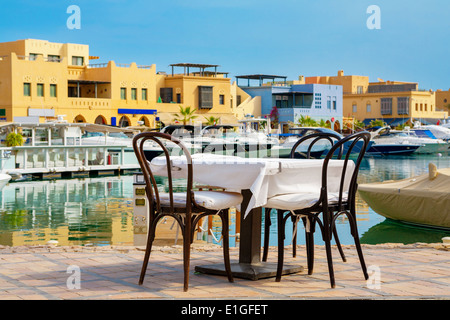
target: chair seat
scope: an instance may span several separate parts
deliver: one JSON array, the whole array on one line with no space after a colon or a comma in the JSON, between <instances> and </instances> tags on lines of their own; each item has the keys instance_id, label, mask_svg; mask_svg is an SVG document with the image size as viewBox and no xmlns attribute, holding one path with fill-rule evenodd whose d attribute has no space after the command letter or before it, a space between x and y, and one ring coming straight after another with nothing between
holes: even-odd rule
<instances>
[{"instance_id":1,"label":"chair seat","mask_svg":"<svg viewBox=\"0 0 450 320\"><path fill-rule=\"evenodd\" d=\"M265 207L269 208L285 210L298 210L308 208L312 206L319 200L320 194L319 192L305 192L299 193L285 194L279 195L269 198ZM339 193L328 193L328 201L329 205L337 204L339 200ZM346 191L343 195L343 202L347 201L348 194Z\"/></svg>"},{"instance_id":2,"label":"chair seat","mask_svg":"<svg viewBox=\"0 0 450 320\"><path fill-rule=\"evenodd\" d=\"M214 191L195 191L194 194L194 200L197 205L207 209L213 210L217 210L226 209L240 205L243 199L242 195L239 193L230 192ZM181 192L179 193L173 193L174 207L186 207L186 193ZM168 193L160 193L159 195L162 206L166 207L170 206L170 199Z\"/></svg>"}]
</instances>

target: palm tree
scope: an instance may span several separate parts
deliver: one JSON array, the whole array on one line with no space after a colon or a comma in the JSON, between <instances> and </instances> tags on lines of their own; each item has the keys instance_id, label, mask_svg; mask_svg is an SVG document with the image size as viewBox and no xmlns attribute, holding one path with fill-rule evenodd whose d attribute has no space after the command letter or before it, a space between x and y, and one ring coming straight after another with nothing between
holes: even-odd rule
<instances>
[{"instance_id":1,"label":"palm tree","mask_svg":"<svg viewBox=\"0 0 450 320\"><path fill-rule=\"evenodd\" d=\"M209 116L210 117L204 117L206 121L206 125L213 125L217 124L220 119L220 117Z\"/></svg>"},{"instance_id":2,"label":"palm tree","mask_svg":"<svg viewBox=\"0 0 450 320\"><path fill-rule=\"evenodd\" d=\"M387 125L382 119L379 119L375 120L371 120L370 125L369 123L369 127L376 127L378 126L383 127Z\"/></svg>"},{"instance_id":3,"label":"palm tree","mask_svg":"<svg viewBox=\"0 0 450 320\"><path fill-rule=\"evenodd\" d=\"M317 126L318 125L316 121L308 116L305 116L301 115L298 121L298 124L303 127Z\"/></svg>"},{"instance_id":4,"label":"palm tree","mask_svg":"<svg viewBox=\"0 0 450 320\"><path fill-rule=\"evenodd\" d=\"M174 120L177 121L179 121L183 123L183 125L185 125L192 120L198 117L194 115L194 114L196 110L194 109L191 110L191 107L187 106L189 107L183 108L180 104L180 110L179 114L175 114L174 116L175 116Z\"/></svg>"}]
</instances>

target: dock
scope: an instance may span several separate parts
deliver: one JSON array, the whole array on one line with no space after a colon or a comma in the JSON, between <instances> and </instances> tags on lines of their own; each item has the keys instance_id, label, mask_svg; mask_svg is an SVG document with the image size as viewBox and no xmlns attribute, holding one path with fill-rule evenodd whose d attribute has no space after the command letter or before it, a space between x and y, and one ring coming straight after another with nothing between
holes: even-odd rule
<instances>
[{"instance_id":1,"label":"dock","mask_svg":"<svg viewBox=\"0 0 450 320\"><path fill-rule=\"evenodd\" d=\"M138 286L138 280L144 254L144 246L67 246L41 245L22 247L0 246L0 299L17 300L130 300L143 299L156 301L165 300L177 300L185 306L191 301L213 300L217 302L224 300L251 300L259 303L276 300L427 300L450 300L450 247L444 243L403 245L399 244L363 245L363 250L369 270L370 280L364 280L354 245L344 246L347 263L340 260L336 247L333 248L336 288L330 288L324 246L316 246L315 270L311 276L304 272L284 276L278 284L272 277L255 281L236 278L234 283L229 283L225 277L194 273L194 265L219 263L223 261L222 250L218 245L206 245L202 242L194 242L191 257L190 291L183 292L182 248L178 245L153 247L148 270L143 286ZM286 263L306 265L305 246L299 245L296 259L290 256L291 248L286 247ZM72 273L67 270L74 266L78 267L80 276L79 289L68 285ZM230 248L231 262L238 260L238 248ZM271 246L268 261L276 262L276 248Z\"/></svg>"}]
</instances>

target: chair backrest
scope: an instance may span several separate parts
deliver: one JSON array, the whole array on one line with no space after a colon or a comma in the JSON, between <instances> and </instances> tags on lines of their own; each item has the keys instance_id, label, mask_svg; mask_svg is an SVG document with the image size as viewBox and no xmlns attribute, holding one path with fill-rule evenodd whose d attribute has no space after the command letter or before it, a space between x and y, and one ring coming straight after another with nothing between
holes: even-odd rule
<instances>
[{"instance_id":1,"label":"chair backrest","mask_svg":"<svg viewBox=\"0 0 450 320\"><path fill-rule=\"evenodd\" d=\"M320 158L326 152L329 143L329 149L333 146L335 142L340 140L341 136L337 133L335 134L331 132L317 132L301 137L293 146L290 153L290 158L297 158L299 157L308 159L313 158ZM306 152L297 152L298 148L306 145L307 149ZM316 150L312 150L314 146L316 146ZM321 144L318 142L326 142Z\"/></svg>"},{"instance_id":2,"label":"chair backrest","mask_svg":"<svg viewBox=\"0 0 450 320\"><path fill-rule=\"evenodd\" d=\"M166 159L167 175L169 191L170 209L170 213L174 214L174 204L172 170L172 163L170 160L170 152L166 146L172 142L173 144L171 145L180 147L187 159L187 173L186 196L186 214L190 214L192 209L193 195L192 196L193 180L193 174L192 159L189 151L180 140L168 134L157 132L144 132L136 135L133 139L133 148L141 168L146 184L146 193L149 203L151 215L155 212L155 210L162 213L160 197L156 181L151 169L150 164L145 155L144 145L148 140L155 142L163 151L163 155Z\"/></svg>"},{"instance_id":3,"label":"chair backrest","mask_svg":"<svg viewBox=\"0 0 450 320\"><path fill-rule=\"evenodd\" d=\"M335 143L329 151L324 160L322 175L322 199L323 201L327 200L327 177L329 161L334 158L339 159L344 161L339 184L339 191L338 210L341 211L345 205L355 206L355 199L357 188L357 177L361 163L369 144L371 137L370 133L366 131L362 131L347 136ZM348 193L347 197L344 197L345 187L345 182L348 176L350 174ZM354 170L351 172L348 171L348 162L353 161L356 157Z\"/></svg>"}]
</instances>

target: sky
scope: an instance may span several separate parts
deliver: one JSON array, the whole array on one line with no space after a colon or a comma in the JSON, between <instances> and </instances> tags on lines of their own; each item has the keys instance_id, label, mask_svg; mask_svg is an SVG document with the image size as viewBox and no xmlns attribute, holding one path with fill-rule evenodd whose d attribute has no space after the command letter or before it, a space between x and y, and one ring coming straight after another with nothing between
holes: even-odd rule
<instances>
[{"instance_id":1,"label":"sky","mask_svg":"<svg viewBox=\"0 0 450 320\"><path fill-rule=\"evenodd\" d=\"M233 82L238 75L267 74L286 76L290 80L296 80L300 76L335 76L338 70L344 70L345 75L360 75L369 76L369 81L388 80L418 82L421 89L450 89L450 1L446 0L276 0L166 0L162 1L144 0L18 0L10 1L2 0L0 15L0 42L31 38L47 40L53 42L89 44L91 55L100 57L95 63L107 62L113 60L118 63L156 64L157 71L171 72L169 65L176 63L200 63L220 65L218 71L228 72ZM74 12L66 12L71 4L80 8L80 29L69 29L67 23ZM366 11L371 4L379 7L379 15ZM367 20L379 22L379 29L368 28Z\"/></svg>"}]
</instances>

